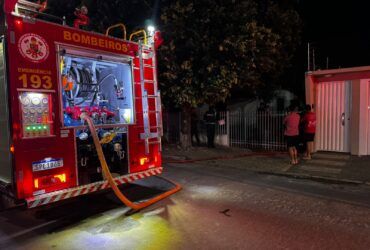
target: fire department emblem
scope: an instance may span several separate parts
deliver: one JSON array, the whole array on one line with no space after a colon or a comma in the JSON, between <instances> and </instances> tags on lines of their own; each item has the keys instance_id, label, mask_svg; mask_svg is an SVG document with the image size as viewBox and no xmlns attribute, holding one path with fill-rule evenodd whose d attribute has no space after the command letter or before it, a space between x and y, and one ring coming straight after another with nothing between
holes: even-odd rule
<instances>
[{"instance_id":1,"label":"fire department emblem","mask_svg":"<svg viewBox=\"0 0 370 250\"><path fill-rule=\"evenodd\" d=\"M27 59L35 63L37 63L45 61L49 54L49 47L45 39L38 35L33 33L27 33L22 36L19 40L18 44L18 48L22 56Z\"/></svg>"}]
</instances>

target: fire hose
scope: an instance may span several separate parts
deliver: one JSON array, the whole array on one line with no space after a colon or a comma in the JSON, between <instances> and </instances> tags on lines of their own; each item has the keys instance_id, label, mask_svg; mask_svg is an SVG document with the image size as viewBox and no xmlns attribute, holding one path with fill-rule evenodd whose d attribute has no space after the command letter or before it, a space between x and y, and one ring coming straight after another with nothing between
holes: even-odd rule
<instances>
[{"instance_id":1,"label":"fire hose","mask_svg":"<svg viewBox=\"0 0 370 250\"><path fill-rule=\"evenodd\" d=\"M116 183L110 171L104 156L101 144L100 143L98 135L97 135L95 127L91 118L86 113L82 113L80 118L86 121L89 127L97 152L99 160L101 164L103 176L108 182L113 190L118 199L125 205L130 208L134 210L139 210L149 206L177 192L181 190L181 186L169 180L164 178L167 181L174 185L175 187L157 196L143 202L137 203L131 201L121 192Z\"/></svg>"}]
</instances>

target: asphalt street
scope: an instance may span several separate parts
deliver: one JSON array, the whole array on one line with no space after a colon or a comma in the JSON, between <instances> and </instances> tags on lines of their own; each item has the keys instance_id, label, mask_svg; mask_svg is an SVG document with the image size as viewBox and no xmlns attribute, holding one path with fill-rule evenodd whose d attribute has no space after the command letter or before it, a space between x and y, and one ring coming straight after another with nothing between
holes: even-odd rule
<instances>
[{"instance_id":1,"label":"asphalt street","mask_svg":"<svg viewBox=\"0 0 370 250\"><path fill-rule=\"evenodd\" d=\"M351 185L343 185L335 183L322 183L313 181L261 174L239 169L216 168L206 163L192 164L173 164L166 166L164 176L183 185L183 190L176 194L148 208L132 214L129 210L120 204L111 193L106 193L83 197L64 203L32 210L17 208L0 212L0 249L370 249L370 190L369 186ZM161 179L152 178L147 181L124 187L126 194L136 200L144 199L170 186Z\"/></svg>"}]
</instances>

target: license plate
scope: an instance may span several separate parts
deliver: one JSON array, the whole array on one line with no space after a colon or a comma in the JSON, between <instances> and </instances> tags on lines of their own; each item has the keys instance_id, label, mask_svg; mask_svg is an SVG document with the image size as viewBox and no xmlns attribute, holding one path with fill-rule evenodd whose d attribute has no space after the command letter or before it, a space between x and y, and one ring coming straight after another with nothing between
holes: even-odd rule
<instances>
[{"instance_id":1,"label":"license plate","mask_svg":"<svg viewBox=\"0 0 370 250\"><path fill-rule=\"evenodd\" d=\"M32 168L33 172L42 171L56 168L63 167L63 159L47 159L37 162L33 162L32 164Z\"/></svg>"}]
</instances>

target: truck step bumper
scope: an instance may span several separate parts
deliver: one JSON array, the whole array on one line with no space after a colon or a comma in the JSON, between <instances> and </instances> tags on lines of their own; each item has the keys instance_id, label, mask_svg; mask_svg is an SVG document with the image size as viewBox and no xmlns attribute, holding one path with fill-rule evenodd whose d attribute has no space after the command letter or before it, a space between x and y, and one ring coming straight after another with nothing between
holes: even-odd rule
<instances>
[{"instance_id":1,"label":"truck step bumper","mask_svg":"<svg viewBox=\"0 0 370 250\"><path fill-rule=\"evenodd\" d=\"M26 199L27 207L29 208L33 208L44 205L75 197L86 194L95 192L106 189L110 187L108 181L102 181L93 183L72 188L60 190L53 192L48 193L35 196L31 198ZM163 169L162 166L158 168L154 168L144 171L130 174L116 177L114 179L117 185L134 182L134 181L146 178L152 176L157 175L162 173Z\"/></svg>"}]
</instances>

